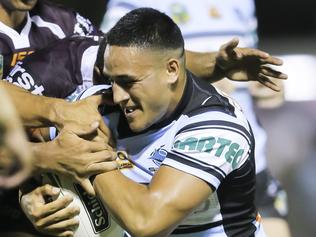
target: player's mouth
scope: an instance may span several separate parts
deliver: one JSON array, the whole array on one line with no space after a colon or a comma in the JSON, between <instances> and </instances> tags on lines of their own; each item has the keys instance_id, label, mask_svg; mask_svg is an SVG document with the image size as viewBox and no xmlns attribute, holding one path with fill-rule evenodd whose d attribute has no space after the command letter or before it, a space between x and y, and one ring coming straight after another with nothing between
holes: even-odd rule
<instances>
[{"instance_id":1,"label":"player's mouth","mask_svg":"<svg viewBox=\"0 0 316 237\"><path fill-rule=\"evenodd\" d=\"M130 118L136 115L134 114L137 112L138 108L137 106L128 106L123 109L123 110L126 117L126 118Z\"/></svg>"}]
</instances>

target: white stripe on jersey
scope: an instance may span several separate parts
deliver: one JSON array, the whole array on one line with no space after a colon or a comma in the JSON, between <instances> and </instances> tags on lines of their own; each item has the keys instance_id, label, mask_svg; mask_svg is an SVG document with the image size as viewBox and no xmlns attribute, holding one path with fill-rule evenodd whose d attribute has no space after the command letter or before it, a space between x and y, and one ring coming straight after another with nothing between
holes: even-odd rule
<instances>
[{"instance_id":1,"label":"white stripe on jersey","mask_svg":"<svg viewBox=\"0 0 316 237\"><path fill-rule=\"evenodd\" d=\"M65 34L59 25L49 22L43 20L40 16L36 15L31 17L33 23L40 27L45 27L49 28L52 33L56 35L59 39L65 38L66 36Z\"/></svg>"},{"instance_id":2,"label":"white stripe on jersey","mask_svg":"<svg viewBox=\"0 0 316 237\"><path fill-rule=\"evenodd\" d=\"M1 32L7 35L12 39L12 43L14 44L15 49L19 49L26 48L30 47L29 34L31 27L31 19L29 15L29 13L27 13L26 23L24 27L21 32L22 33L19 33L13 29L6 25L0 21L0 32Z\"/></svg>"},{"instance_id":3,"label":"white stripe on jersey","mask_svg":"<svg viewBox=\"0 0 316 237\"><path fill-rule=\"evenodd\" d=\"M94 65L96 61L97 53L99 46L91 46L85 50L82 56L81 65L81 71L83 84L86 86L85 88L91 87L93 84L93 77Z\"/></svg>"}]
</instances>

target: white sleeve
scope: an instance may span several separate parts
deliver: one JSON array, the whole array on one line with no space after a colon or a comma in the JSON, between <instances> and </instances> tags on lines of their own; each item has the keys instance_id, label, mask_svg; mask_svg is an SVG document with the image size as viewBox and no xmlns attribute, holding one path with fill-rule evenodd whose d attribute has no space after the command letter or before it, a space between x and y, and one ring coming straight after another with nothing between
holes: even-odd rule
<instances>
[{"instance_id":1,"label":"white sleeve","mask_svg":"<svg viewBox=\"0 0 316 237\"><path fill-rule=\"evenodd\" d=\"M252 140L251 136L247 130L241 126L230 122L224 122L216 124L211 121L206 121L197 126L191 127L181 131L175 138L173 146L163 163L164 164L193 175L205 181L215 189L217 189L223 179L233 171L241 167L248 160L252 147Z\"/></svg>"}]
</instances>

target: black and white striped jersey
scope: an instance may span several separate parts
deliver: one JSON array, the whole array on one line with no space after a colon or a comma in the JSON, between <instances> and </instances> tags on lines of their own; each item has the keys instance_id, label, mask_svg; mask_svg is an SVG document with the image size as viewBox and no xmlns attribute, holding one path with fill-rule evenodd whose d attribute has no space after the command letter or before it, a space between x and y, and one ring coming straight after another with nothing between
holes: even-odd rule
<instances>
[{"instance_id":1,"label":"black and white striped jersey","mask_svg":"<svg viewBox=\"0 0 316 237\"><path fill-rule=\"evenodd\" d=\"M86 19L75 12L49 2L44 0L40 0L37 4L34 9L27 13L27 16L23 26L20 32L17 31L0 22L0 56L3 61L3 78L6 77L12 67L26 56L34 52L34 51L45 47L56 40L64 38L71 35L91 35L98 34L97 30L88 19Z\"/></svg>"},{"instance_id":2,"label":"black and white striped jersey","mask_svg":"<svg viewBox=\"0 0 316 237\"><path fill-rule=\"evenodd\" d=\"M254 203L255 181L254 139L248 123L240 109L230 98L220 94L214 87L196 78L189 72L185 93L176 110L170 118L154 125L142 133L135 134L129 130L123 114L112 113L104 119L109 125L117 139L118 150L126 150L133 161L134 167L121 170L123 174L135 181L141 183L149 183L154 173L162 165L170 166L204 180L213 190L213 194L192 214L186 218L174 232L178 236L263 236L260 227L260 223L256 221L257 213ZM194 196L194 187L187 187L192 190Z\"/></svg>"}]
</instances>

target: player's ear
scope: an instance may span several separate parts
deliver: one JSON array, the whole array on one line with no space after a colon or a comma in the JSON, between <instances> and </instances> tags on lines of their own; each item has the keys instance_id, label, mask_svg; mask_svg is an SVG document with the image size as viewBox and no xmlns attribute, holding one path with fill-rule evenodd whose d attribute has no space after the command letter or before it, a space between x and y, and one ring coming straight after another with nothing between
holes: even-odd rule
<instances>
[{"instance_id":1,"label":"player's ear","mask_svg":"<svg viewBox=\"0 0 316 237\"><path fill-rule=\"evenodd\" d=\"M166 69L168 77L168 83L173 84L178 80L180 72L180 63L179 59L174 58L170 58L167 62L167 66Z\"/></svg>"}]
</instances>

